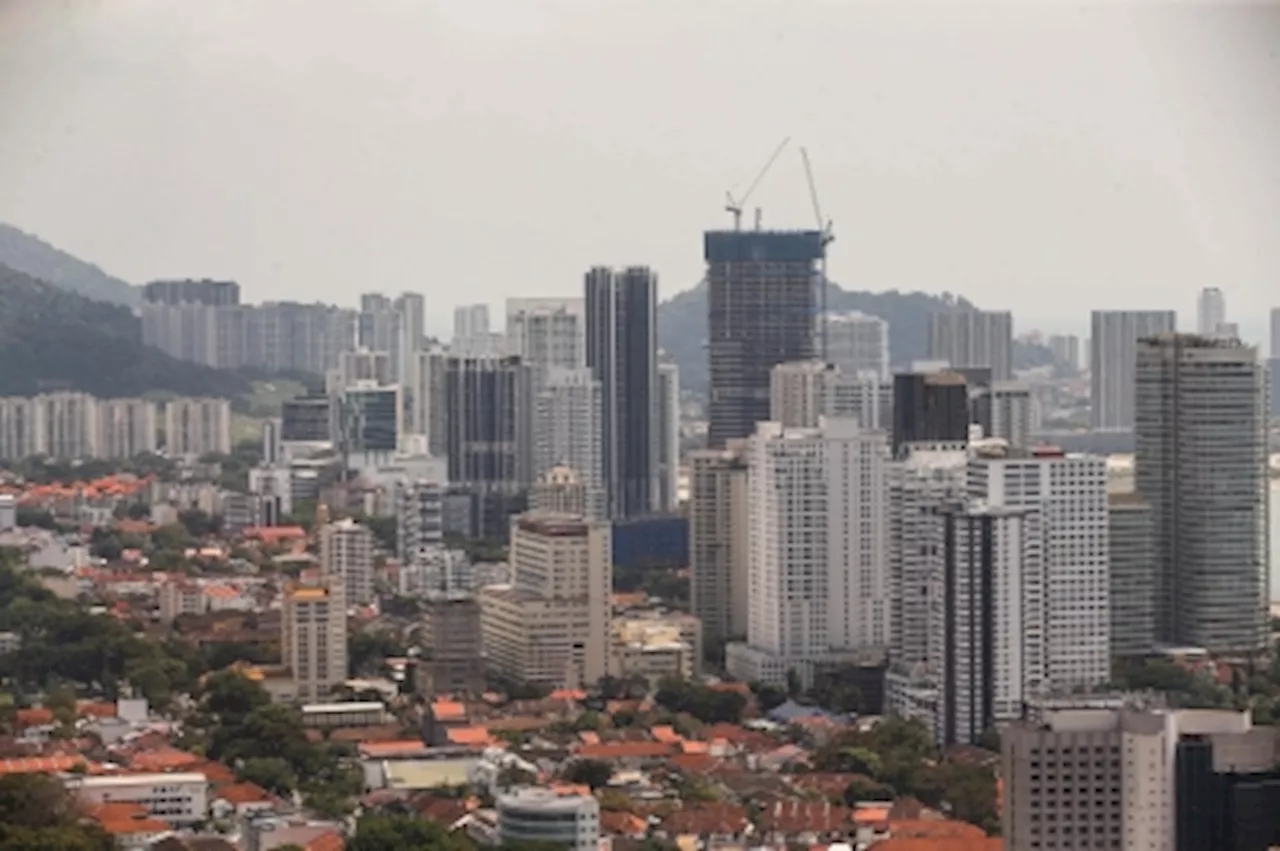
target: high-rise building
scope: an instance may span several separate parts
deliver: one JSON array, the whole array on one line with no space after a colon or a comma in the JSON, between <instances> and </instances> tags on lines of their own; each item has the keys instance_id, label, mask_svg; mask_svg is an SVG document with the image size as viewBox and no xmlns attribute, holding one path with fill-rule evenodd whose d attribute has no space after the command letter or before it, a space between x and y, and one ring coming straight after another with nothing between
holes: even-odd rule
<instances>
[{"instance_id":1,"label":"high-rise building","mask_svg":"<svg viewBox=\"0 0 1280 851\"><path fill-rule=\"evenodd\" d=\"M928 359L946 361L953 369L972 368L990 368L992 381L1007 381L1012 379L1013 320L1010 311L957 310L930 314Z\"/></svg>"},{"instance_id":2,"label":"high-rise building","mask_svg":"<svg viewBox=\"0 0 1280 851\"><path fill-rule=\"evenodd\" d=\"M585 304L583 298L508 298L506 305L506 354L518 356L539 373L551 368L576 369L585 366Z\"/></svg>"},{"instance_id":3,"label":"high-rise building","mask_svg":"<svg viewBox=\"0 0 1280 851\"><path fill-rule=\"evenodd\" d=\"M414 353L414 366L412 370L410 383L407 387L408 405L408 429L410 433L425 436L429 454L442 458L447 452L447 415L445 385L449 355L441 347L432 347Z\"/></svg>"},{"instance_id":4,"label":"high-rise building","mask_svg":"<svg viewBox=\"0 0 1280 851\"><path fill-rule=\"evenodd\" d=\"M967 454L963 448L932 448L925 444L909 445L903 456L891 463L888 489L890 533L889 558L891 613L891 659L893 664L908 672L930 663L929 644L930 617L935 605L938 587L932 578L938 554L944 546L941 509L965 502Z\"/></svg>"},{"instance_id":5,"label":"high-rise building","mask_svg":"<svg viewBox=\"0 0 1280 851\"><path fill-rule=\"evenodd\" d=\"M234 282L224 281L184 279L186 280L160 280L151 282L143 286L143 298L146 303L171 305L198 304L214 307L239 305L240 301L240 286Z\"/></svg>"},{"instance_id":6,"label":"high-rise building","mask_svg":"<svg viewBox=\"0 0 1280 851\"><path fill-rule=\"evenodd\" d=\"M1097 430L1132 429L1134 421L1134 382L1138 341L1142 338L1176 330L1176 315L1175 311L1092 311L1090 368L1091 378L1091 425Z\"/></svg>"},{"instance_id":7,"label":"high-rise building","mask_svg":"<svg viewBox=\"0 0 1280 851\"><path fill-rule=\"evenodd\" d=\"M570 467L583 488L585 500L582 512L589 520L605 517L606 504L603 483L601 384L590 369L553 367L546 371L535 401L533 432L533 475L540 478L559 467Z\"/></svg>"},{"instance_id":8,"label":"high-rise building","mask_svg":"<svg viewBox=\"0 0 1280 851\"><path fill-rule=\"evenodd\" d=\"M587 489L574 469L567 466L557 466L546 471L538 477L533 486L529 502L530 511L537 513L560 514L575 516L587 516Z\"/></svg>"},{"instance_id":9,"label":"high-rise building","mask_svg":"<svg viewBox=\"0 0 1280 851\"><path fill-rule=\"evenodd\" d=\"M679 368L674 362L659 362L657 369L658 386L657 399L658 445L658 481L657 508L660 512L669 513L676 511L679 501L678 492L681 455L680 451L681 399Z\"/></svg>"},{"instance_id":10,"label":"high-rise building","mask_svg":"<svg viewBox=\"0 0 1280 851\"><path fill-rule=\"evenodd\" d=\"M474 595L467 593L429 593L422 602L422 645L431 648L431 653L418 659L418 680L427 696L442 695L482 695L486 687L480 603Z\"/></svg>"},{"instance_id":11,"label":"high-rise building","mask_svg":"<svg viewBox=\"0 0 1280 851\"><path fill-rule=\"evenodd\" d=\"M361 348L356 350L341 352L335 378L335 388L338 392L343 388L352 386L362 382L370 382L381 385L387 385L395 382L390 351Z\"/></svg>"},{"instance_id":12,"label":"high-rise building","mask_svg":"<svg viewBox=\"0 0 1280 851\"><path fill-rule=\"evenodd\" d=\"M1151 505L1157 579L1157 636L1160 641L1218 652L1260 650L1268 645L1269 564L1268 543L1269 487L1265 373L1257 361L1256 350L1235 340L1180 334L1163 334L1141 340L1137 355L1135 441L1135 487Z\"/></svg>"},{"instance_id":13,"label":"high-rise building","mask_svg":"<svg viewBox=\"0 0 1280 851\"><path fill-rule=\"evenodd\" d=\"M608 673L612 578L610 524L566 515L524 514L512 524L509 553L512 580L510 586L489 586L480 592L483 644L491 668L498 674L520 681L579 688L592 685Z\"/></svg>"},{"instance_id":14,"label":"high-rise building","mask_svg":"<svg viewBox=\"0 0 1280 851\"><path fill-rule=\"evenodd\" d=\"M1055 366L1060 370L1068 375L1073 375L1081 369L1081 353L1080 338L1075 335L1051 335L1048 339L1048 345L1053 356Z\"/></svg>"},{"instance_id":15,"label":"high-rise building","mask_svg":"<svg viewBox=\"0 0 1280 851\"><path fill-rule=\"evenodd\" d=\"M1211 336L1219 334L1220 328L1226 321L1225 296L1221 289L1214 287L1206 287L1200 291L1197 303L1197 332L1202 335Z\"/></svg>"},{"instance_id":16,"label":"high-rise building","mask_svg":"<svg viewBox=\"0 0 1280 851\"><path fill-rule=\"evenodd\" d=\"M740 680L785 683L789 671L796 670L804 682L812 681L813 667L839 653L858 652L884 656L891 635L890 580L888 569L889 530L886 495L887 437L883 432L862 430L851 420L829 419L821 429L786 429L774 422L760 422L748 450L748 631L746 645L729 645L726 659L728 671Z\"/></svg>"},{"instance_id":17,"label":"high-rise building","mask_svg":"<svg viewBox=\"0 0 1280 851\"><path fill-rule=\"evenodd\" d=\"M854 419L865 429L881 429L892 436L894 425L893 411L894 395L894 385L892 380L884 381L873 373L863 372L851 375L838 371L828 373L825 379L825 395L824 412L826 416Z\"/></svg>"},{"instance_id":18,"label":"high-rise building","mask_svg":"<svg viewBox=\"0 0 1280 851\"><path fill-rule=\"evenodd\" d=\"M335 688L343 684L348 677L347 620L343 583L340 578L326 577L316 585L292 584L284 590L281 623L281 654L283 664L293 676L295 701L305 703L327 702Z\"/></svg>"},{"instance_id":19,"label":"high-rise building","mask_svg":"<svg viewBox=\"0 0 1280 851\"><path fill-rule=\"evenodd\" d=\"M231 450L231 414L229 401L225 399L205 398L174 398L165 403L165 444L168 455L172 457L187 456L198 457L210 453L229 454Z\"/></svg>"},{"instance_id":20,"label":"high-rise building","mask_svg":"<svg viewBox=\"0 0 1280 851\"><path fill-rule=\"evenodd\" d=\"M363 381L340 389L335 402L338 407L337 421L339 444L344 452L361 455L388 457L397 451L403 431L403 406L400 385L383 385L370 381Z\"/></svg>"},{"instance_id":21,"label":"high-rise building","mask_svg":"<svg viewBox=\"0 0 1280 851\"><path fill-rule=\"evenodd\" d=\"M744 441L732 441L728 448L717 450L701 450L689 453L690 491L688 514L690 526L691 608L703 625L705 643L710 646L717 646L727 641L744 639L747 634L748 588L748 470Z\"/></svg>"},{"instance_id":22,"label":"high-rise building","mask_svg":"<svg viewBox=\"0 0 1280 851\"><path fill-rule=\"evenodd\" d=\"M617 519L652 514L657 505L659 441L656 317L657 305L657 276L646 267L632 267L619 271L596 266L585 275L586 362L601 385L603 474L609 516Z\"/></svg>"},{"instance_id":23,"label":"high-rise building","mask_svg":"<svg viewBox=\"0 0 1280 851\"><path fill-rule=\"evenodd\" d=\"M67 391L44 394L36 397L32 400L37 412L33 420L42 427L42 433L37 441L38 451L56 459L89 459L99 457L101 443L100 422L98 412L98 400L85 393Z\"/></svg>"},{"instance_id":24,"label":"high-rise building","mask_svg":"<svg viewBox=\"0 0 1280 851\"><path fill-rule=\"evenodd\" d=\"M532 480L532 370L517 357L451 357L444 358L440 397L433 409L443 412L444 428L443 454L435 451L438 442L429 436L432 454L442 454L448 459L449 484L471 496L470 528L473 537L506 538L510 516L521 511Z\"/></svg>"},{"instance_id":25,"label":"high-rise building","mask_svg":"<svg viewBox=\"0 0 1280 851\"><path fill-rule=\"evenodd\" d=\"M1103 456L1067 454L1050 447L1027 452L986 445L975 452L968 466L968 497L993 507L1022 508L1040 511L1044 528L1045 610L1048 626L1045 632L1045 663L1048 682L1053 689L1096 688L1108 680L1110 673L1110 632L1109 527L1106 460Z\"/></svg>"},{"instance_id":26,"label":"high-rise building","mask_svg":"<svg viewBox=\"0 0 1280 851\"><path fill-rule=\"evenodd\" d=\"M263 420L261 433L262 439L262 465L272 467L281 463L284 459L282 444L282 418L272 417Z\"/></svg>"},{"instance_id":27,"label":"high-rise building","mask_svg":"<svg viewBox=\"0 0 1280 851\"><path fill-rule=\"evenodd\" d=\"M402 567L422 561L430 551L443 547L443 504L445 485L440 482L423 479L401 481L398 487L397 524L397 560Z\"/></svg>"},{"instance_id":28,"label":"high-rise building","mask_svg":"<svg viewBox=\"0 0 1280 851\"><path fill-rule=\"evenodd\" d=\"M826 318L827 352L826 359L846 374L853 375L869 371L884 382L890 378L889 325L884 319L856 311L847 313L829 313Z\"/></svg>"},{"instance_id":29,"label":"high-rise building","mask_svg":"<svg viewBox=\"0 0 1280 851\"><path fill-rule=\"evenodd\" d=\"M345 592L345 600L348 605L367 605L375 600L373 580L373 536L370 528L347 518L323 525L319 533L321 570L325 576L341 581Z\"/></svg>"},{"instance_id":30,"label":"high-rise building","mask_svg":"<svg viewBox=\"0 0 1280 851\"><path fill-rule=\"evenodd\" d=\"M1026 448L1030 446L1035 422L1034 409L1035 401L1028 386L1011 382L994 382L991 386L976 390L971 399L973 422L981 426L983 437L1003 439L1012 447Z\"/></svg>"},{"instance_id":31,"label":"high-rise building","mask_svg":"<svg viewBox=\"0 0 1280 851\"><path fill-rule=\"evenodd\" d=\"M751 437L756 423L768 419L770 372L777 364L811 359L815 352L814 332L818 281L818 262L824 255L823 235L817 231L708 231L704 237L704 255L707 265L710 391L708 445L720 449L731 439Z\"/></svg>"},{"instance_id":32,"label":"high-rise building","mask_svg":"<svg viewBox=\"0 0 1280 851\"><path fill-rule=\"evenodd\" d=\"M0 397L0 459L14 461L47 452L45 441L44 409L34 398L20 397Z\"/></svg>"},{"instance_id":33,"label":"high-rise building","mask_svg":"<svg viewBox=\"0 0 1280 851\"><path fill-rule=\"evenodd\" d=\"M456 307L454 313L454 335L449 347L451 354L462 357L495 357L506 353L499 350L499 336L491 331L488 304L474 304Z\"/></svg>"},{"instance_id":34,"label":"high-rise building","mask_svg":"<svg viewBox=\"0 0 1280 851\"><path fill-rule=\"evenodd\" d=\"M820 360L813 359L779 364L770 371L770 400L769 421L776 422L785 428L818 428L821 418L827 414L827 392L828 376L836 373L836 368Z\"/></svg>"},{"instance_id":35,"label":"high-rise building","mask_svg":"<svg viewBox=\"0 0 1280 851\"><path fill-rule=\"evenodd\" d=\"M282 404L280 438L283 443L318 443L329 442L333 440L336 425L334 421L334 401L326 395L296 397Z\"/></svg>"},{"instance_id":36,"label":"high-rise building","mask_svg":"<svg viewBox=\"0 0 1280 851\"><path fill-rule=\"evenodd\" d=\"M104 399L97 402L99 418L100 456L108 458L130 458L143 453L154 453L157 448L158 422L156 403L142 399Z\"/></svg>"},{"instance_id":37,"label":"high-rise building","mask_svg":"<svg viewBox=\"0 0 1280 851\"><path fill-rule=\"evenodd\" d=\"M1111 656L1142 656L1150 653L1156 644L1155 619L1156 568L1152 524L1151 507L1135 492L1109 494L1110 554L1109 572L1111 591Z\"/></svg>"},{"instance_id":38,"label":"high-rise building","mask_svg":"<svg viewBox=\"0 0 1280 851\"><path fill-rule=\"evenodd\" d=\"M941 371L900 373L894 375L892 412L892 448L895 456L901 453L904 446L915 443L936 444L964 444L968 442L969 430L968 389L963 376L953 371Z\"/></svg>"},{"instance_id":39,"label":"high-rise building","mask_svg":"<svg viewBox=\"0 0 1280 851\"><path fill-rule=\"evenodd\" d=\"M940 695L935 739L942 745L973 744L997 724L1021 717L1026 699L1041 692L1046 678L1045 661L1046 630L1042 522L1038 510L971 504L942 509L942 536L932 580L939 587L930 622L931 664L936 666Z\"/></svg>"}]
</instances>

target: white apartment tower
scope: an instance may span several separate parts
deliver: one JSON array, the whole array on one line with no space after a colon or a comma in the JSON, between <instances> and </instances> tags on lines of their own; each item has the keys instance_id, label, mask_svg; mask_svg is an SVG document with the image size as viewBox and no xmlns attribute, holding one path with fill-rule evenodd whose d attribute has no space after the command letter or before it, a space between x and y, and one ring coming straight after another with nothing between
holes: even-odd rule
<instances>
[{"instance_id":1,"label":"white apartment tower","mask_svg":"<svg viewBox=\"0 0 1280 851\"><path fill-rule=\"evenodd\" d=\"M539 479L555 468L567 466L573 470L584 489L586 518L594 519L603 517L606 509L603 483L602 412L601 386L591 370L584 367L572 369L554 367L546 370L535 400L533 434L533 475Z\"/></svg>"},{"instance_id":2,"label":"white apartment tower","mask_svg":"<svg viewBox=\"0 0 1280 851\"><path fill-rule=\"evenodd\" d=\"M1025 452L989 445L977 447L968 467L968 496L992 507L1039 510L1044 526L1046 641L1046 674L1050 687L1061 690L1096 687L1107 681L1110 673L1110 634L1109 525L1106 460L1103 456L1069 454L1050 448Z\"/></svg>"},{"instance_id":3,"label":"white apartment tower","mask_svg":"<svg viewBox=\"0 0 1280 851\"><path fill-rule=\"evenodd\" d=\"M657 364L658 452L658 477L657 510L666 513L674 512L678 506L678 490L680 466L680 441L681 397L679 369L675 362L664 361Z\"/></svg>"},{"instance_id":4,"label":"white apartment tower","mask_svg":"<svg viewBox=\"0 0 1280 851\"><path fill-rule=\"evenodd\" d=\"M729 671L740 678L780 683L794 667L807 679L813 662L844 652L885 652L891 631L886 472L889 442L884 432L863 430L852 420L830 419L819 429L786 429L776 422L759 423L749 446L748 545L748 643L729 647Z\"/></svg>"},{"instance_id":5,"label":"white apartment tower","mask_svg":"<svg viewBox=\"0 0 1280 851\"><path fill-rule=\"evenodd\" d=\"M170 457L186 456L198 457L210 453L230 454L231 450L231 414L229 401L225 399L205 398L173 398L165 404L165 446Z\"/></svg>"},{"instance_id":6,"label":"white apartment tower","mask_svg":"<svg viewBox=\"0 0 1280 851\"><path fill-rule=\"evenodd\" d=\"M142 399L107 399L98 401L100 453L105 458L130 458L143 453L154 453L157 447L158 421L156 403Z\"/></svg>"},{"instance_id":7,"label":"white apartment tower","mask_svg":"<svg viewBox=\"0 0 1280 851\"><path fill-rule=\"evenodd\" d=\"M1126 430L1134 427L1134 382L1138 341L1143 338L1174 331L1176 327L1176 313L1172 311L1093 311L1091 320L1090 355L1091 391L1091 425L1096 430Z\"/></svg>"},{"instance_id":8,"label":"white apartment tower","mask_svg":"<svg viewBox=\"0 0 1280 851\"><path fill-rule=\"evenodd\" d=\"M397 557L401 568L421 562L443 546L443 506L445 485L439 482L424 479L402 481L398 487L397 522Z\"/></svg>"},{"instance_id":9,"label":"white apartment tower","mask_svg":"<svg viewBox=\"0 0 1280 851\"><path fill-rule=\"evenodd\" d=\"M347 518L324 525L320 531L320 558L323 575L342 580L346 602L350 605L366 605L374 601L373 572L373 537L371 529Z\"/></svg>"},{"instance_id":10,"label":"white apartment tower","mask_svg":"<svg viewBox=\"0 0 1280 851\"><path fill-rule=\"evenodd\" d=\"M844 373L854 375L864 372L871 373L883 382L890 379L889 323L878 317L855 311L846 313L828 313L826 317L827 359Z\"/></svg>"},{"instance_id":11,"label":"white apartment tower","mask_svg":"<svg viewBox=\"0 0 1280 851\"><path fill-rule=\"evenodd\" d=\"M0 397L0 459L17 460L45 452L45 443L44 410L34 398L16 397Z\"/></svg>"},{"instance_id":12,"label":"white apartment tower","mask_svg":"<svg viewBox=\"0 0 1280 851\"><path fill-rule=\"evenodd\" d=\"M1012 379L1013 320L1009 311L956 310L931 314L929 321L929 336L928 359L935 361L946 361L953 369L974 368L991 368L993 381L1006 381Z\"/></svg>"},{"instance_id":13,"label":"white apartment tower","mask_svg":"<svg viewBox=\"0 0 1280 851\"><path fill-rule=\"evenodd\" d=\"M291 585L284 591L281 625L281 644L282 662L294 677L294 700L305 703L327 702L334 688L345 682L348 674L346 606L342 580L336 577L327 577L317 585Z\"/></svg>"},{"instance_id":14,"label":"white apartment tower","mask_svg":"<svg viewBox=\"0 0 1280 851\"><path fill-rule=\"evenodd\" d=\"M506 353L520 357L538 372L549 369L579 369L585 365L585 304L583 298L508 298L506 304Z\"/></svg>"},{"instance_id":15,"label":"white apartment tower","mask_svg":"<svg viewBox=\"0 0 1280 851\"><path fill-rule=\"evenodd\" d=\"M1226 317L1225 296L1221 289L1214 287L1206 287L1200 291L1197 303L1197 332L1202 335L1213 336L1220 334L1227 322Z\"/></svg>"},{"instance_id":16,"label":"white apartment tower","mask_svg":"<svg viewBox=\"0 0 1280 851\"><path fill-rule=\"evenodd\" d=\"M499 337L490 330L490 320L488 304L474 304L456 307L454 313L454 332L450 347L450 353L462 357L487 357L499 355Z\"/></svg>"},{"instance_id":17,"label":"white apartment tower","mask_svg":"<svg viewBox=\"0 0 1280 851\"><path fill-rule=\"evenodd\" d=\"M940 691L935 736L940 745L973 744L994 725L1020 717L1026 700L1041 693L1044 686L1046 631L1042 529L1039 510L995 507L976 502L944 509L940 514L943 530L931 579L938 589L930 620L930 668Z\"/></svg>"},{"instance_id":18,"label":"white apartment tower","mask_svg":"<svg viewBox=\"0 0 1280 851\"><path fill-rule=\"evenodd\" d=\"M1135 488L1150 505L1155 546L1157 639L1163 642L1207 648L1212 652L1243 652L1261 649L1268 645L1269 561L1268 530L1269 498L1266 376L1254 348L1234 340L1182 334L1164 334L1140 343L1137 359L1135 445Z\"/></svg>"},{"instance_id":19,"label":"white apartment tower","mask_svg":"<svg viewBox=\"0 0 1280 851\"><path fill-rule=\"evenodd\" d=\"M826 388L828 375L834 371L833 367L819 360L805 360L779 364L770 371L770 419L786 429L799 428L817 428L821 418L825 413Z\"/></svg>"},{"instance_id":20,"label":"white apartment tower","mask_svg":"<svg viewBox=\"0 0 1280 851\"><path fill-rule=\"evenodd\" d=\"M35 397L34 403L38 409L37 420L43 427L43 439L39 449L52 458L63 459L86 459L99 457L101 440L97 399L85 393L73 392L56 392Z\"/></svg>"},{"instance_id":21,"label":"white apartment tower","mask_svg":"<svg viewBox=\"0 0 1280 851\"><path fill-rule=\"evenodd\" d=\"M722 450L701 450L689 453L690 491L688 512L690 528L691 609L703 625L704 642L709 645L746 638L748 615L748 474L745 441L733 440Z\"/></svg>"}]
</instances>

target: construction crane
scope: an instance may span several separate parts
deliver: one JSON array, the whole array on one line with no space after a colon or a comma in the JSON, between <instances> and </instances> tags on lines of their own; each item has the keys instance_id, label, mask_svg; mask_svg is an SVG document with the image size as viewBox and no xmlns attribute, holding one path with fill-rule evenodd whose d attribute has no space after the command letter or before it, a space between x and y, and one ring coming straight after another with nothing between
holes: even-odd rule
<instances>
[{"instance_id":1,"label":"construction crane","mask_svg":"<svg viewBox=\"0 0 1280 851\"><path fill-rule=\"evenodd\" d=\"M745 204L758 186L765 175L790 141L790 136L783 139L773 152L743 195L736 200L730 191L726 191L726 205L724 209L732 214L735 231L740 230L742 213ZM757 209L756 226L759 230L760 222L760 215Z\"/></svg>"},{"instance_id":2,"label":"construction crane","mask_svg":"<svg viewBox=\"0 0 1280 851\"><path fill-rule=\"evenodd\" d=\"M819 298L819 323L818 332L821 358L825 363L828 358L827 331L827 304L829 283L827 277L827 246L835 240L832 221L823 218L807 148L801 147L800 152L805 172L810 198L820 237Z\"/></svg>"}]
</instances>

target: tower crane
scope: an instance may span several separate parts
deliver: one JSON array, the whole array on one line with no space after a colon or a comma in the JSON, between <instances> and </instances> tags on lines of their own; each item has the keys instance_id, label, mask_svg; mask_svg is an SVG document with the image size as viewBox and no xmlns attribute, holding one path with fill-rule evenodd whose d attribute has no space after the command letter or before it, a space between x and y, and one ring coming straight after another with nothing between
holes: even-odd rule
<instances>
[{"instance_id":1,"label":"tower crane","mask_svg":"<svg viewBox=\"0 0 1280 851\"><path fill-rule=\"evenodd\" d=\"M819 276L820 280L818 333L821 359L826 363L828 356L827 333L827 304L829 283L827 277L827 246L835 240L832 221L823 217L809 157L806 148L801 147L800 152L804 167L810 198L818 229L820 241Z\"/></svg>"},{"instance_id":2,"label":"tower crane","mask_svg":"<svg viewBox=\"0 0 1280 851\"><path fill-rule=\"evenodd\" d=\"M790 137L786 137L778 145L742 196L735 199L730 191L726 191L726 204L724 209L732 214L735 232L741 229L741 218L744 205L758 186L765 175L790 141ZM759 229L760 218L757 210L756 225Z\"/></svg>"}]
</instances>

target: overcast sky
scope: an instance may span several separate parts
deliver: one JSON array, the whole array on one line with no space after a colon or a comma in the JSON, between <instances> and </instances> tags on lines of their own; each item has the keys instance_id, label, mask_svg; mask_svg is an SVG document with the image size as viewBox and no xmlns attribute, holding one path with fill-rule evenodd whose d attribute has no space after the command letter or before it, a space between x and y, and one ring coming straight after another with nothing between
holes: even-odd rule
<instances>
[{"instance_id":1,"label":"overcast sky","mask_svg":"<svg viewBox=\"0 0 1280 851\"><path fill-rule=\"evenodd\" d=\"M1280 287L1280 5L1137 3L980 5L865 0L0 0L0 217L134 282L165 276L227 277L241 281L248 299L319 299L354 304L362 290L422 291L438 331L458 303L577 292L588 265L646 263L658 269L663 294L690 287L701 277L701 230L728 225L723 192L744 186L784 135L810 149L824 214L836 222L829 274L847 288L951 290L988 307L1014 309L1018 327L1084 331L1091 307L1174 307L1189 325L1198 287L1217 284L1227 292L1229 317L1258 335ZM797 149L781 158L755 195L768 226L807 227L814 222Z\"/></svg>"}]
</instances>

